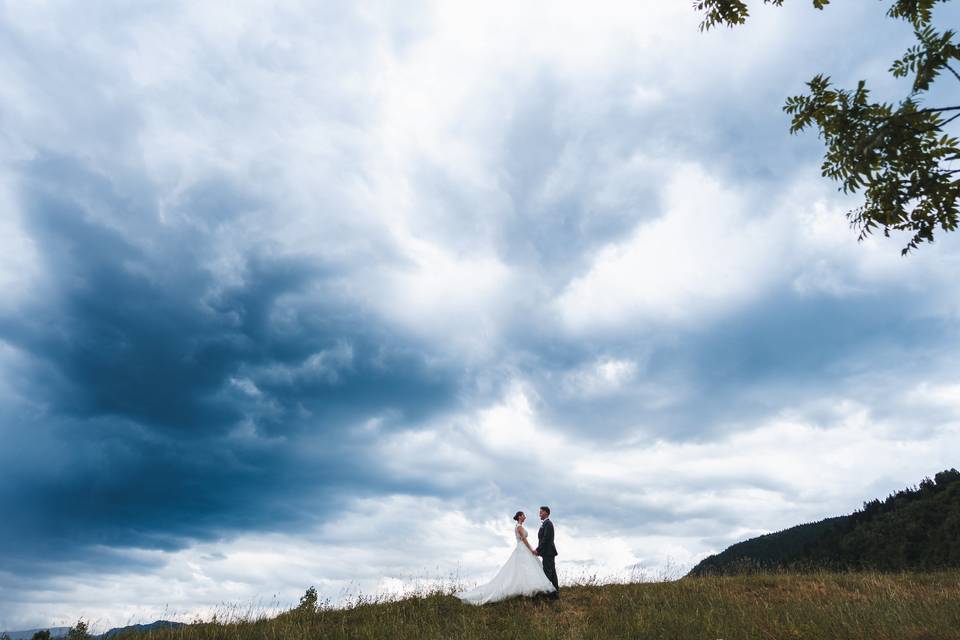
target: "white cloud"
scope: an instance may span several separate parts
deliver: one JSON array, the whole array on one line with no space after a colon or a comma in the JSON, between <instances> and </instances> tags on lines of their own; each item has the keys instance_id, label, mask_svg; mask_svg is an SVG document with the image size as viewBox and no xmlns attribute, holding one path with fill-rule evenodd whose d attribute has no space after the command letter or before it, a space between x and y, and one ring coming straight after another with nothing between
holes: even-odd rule
<instances>
[{"instance_id":1,"label":"white cloud","mask_svg":"<svg viewBox=\"0 0 960 640\"><path fill-rule=\"evenodd\" d=\"M920 382L905 394L906 401L919 408L934 406L944 408L953 412L956 418L960 420L960 383L938 383Z\"/></svg>"},{"instance_id":2,"label":"white cloud","mask_svg":"<svg viewBox=\"0 0 960 640\"><path fill-rule=\"evenodd\" d=\"M613 394L621 390L635 379L638 371L638 363L630 359L602 358L594 362L566 374L565 381L566 392L570 395L581 398L600 397Z\"/></svg>"},{"instance_id":3,"label":"white cloud","mask_svg":"<svg viewBox=\"0 0 960 640\"><path fill-rule=\"evenodd\" d=\"M606 246L595 256L589 270L571 283L557 300L557 307L568 326L576 331L614 329L650 322L694 324L757 298L779 275L778 256L782 242L782 224L774 217L749 217L736 193L695 165L677 167L666 186L662 216L640 223L628 239Z\"/></svg>"},{"instance_id":4,"label":"white cloud","mask_svg":"<svg viewBox=\"0 0 960 640\"><path fill-rule=\"evenodd\" d=\"M411 333L425 337L446 336L452 347L467 353L485 353L498 342L503 311L518 293L516 279L508 267L491 255L455 255L438 245L410 239L406 244L407 260L377 275L376 295L367 302L383 315Z\"/></svg>"},{"instance_id":5,"label":"white cloud","mask_svg":"<svg viewBox=\"0 0 960 640\"><path fill-rule=\"evenodd\" d=\"M396 434L383 443L379 458L424 480L434 478L449 490L459 490L481 501L470 508L485 513L494 506L507 513L517 503L538 502L545 495L557 496L556 521L567 521L570 545L580 550L568 559L618 574L628 569L627 554L614 554L624 562L615 564L578 537L607 536L610 546L626 545L637 558L646 558L648 570L661 570L668 559L687 568L701 557L739 539L850 511L869 498L880 496L953 463L959 453L960 423L946 420L924 435L902 432L898 422L875 417L865 404L841 397L829 398L833 411L830 415L800 405L760 418L730 434L702 442L638 441L606 441L582 435L561 435L544 421L521 385L513 385L497 404L429 429ZM622 522L627 511L634 514L629 524ZM590 516L581 511L589 503Z\"/></svg>"}]
</instances>

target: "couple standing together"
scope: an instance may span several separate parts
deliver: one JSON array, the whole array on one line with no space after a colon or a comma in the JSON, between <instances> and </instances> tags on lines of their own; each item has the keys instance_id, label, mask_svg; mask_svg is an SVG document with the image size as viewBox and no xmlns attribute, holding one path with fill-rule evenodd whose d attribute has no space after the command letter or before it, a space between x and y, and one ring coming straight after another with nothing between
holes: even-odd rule
<instances>
[{"instance_id":1,"label":"couple standing together","mask_svg":"<svg viewBox=\"0 0 960 640\"><path fill-rule=\"evenodd\" d=\"M458 593L457 597L467 603L478 605L501 600L515 596L530 596L540 593L546 593L555 599L559 599L559 587L555 564L555 559L558 554L554 543L554 526L550 519L550 508L542 505L539 512L541 524L538 534L538 546L534 549L529 543L526 530L523 525L527 516L520 510L514 516L516 545L510 557L490 582L470 590ZM542 558L542 567L537 557Z\"/></svg>"}]
</instances>

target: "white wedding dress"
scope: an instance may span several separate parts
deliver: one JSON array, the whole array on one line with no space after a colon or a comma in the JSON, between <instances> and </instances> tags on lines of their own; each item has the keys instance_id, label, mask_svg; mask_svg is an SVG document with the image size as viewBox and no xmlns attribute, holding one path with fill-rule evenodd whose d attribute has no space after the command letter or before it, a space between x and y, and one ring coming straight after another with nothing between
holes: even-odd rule
<instances>
[{"instance_id":1,"label":"white wedding dress","mask_svg":"<svg viewBox=\"0 0 960 640\"><path fill-rule=\"evenodd\" d=\"M456 594L465 603L479 605L502 600L516 596L530 596L542 592L553 592L555 589L544 573L540 562L522 541L518 525L515 529L516 545L511 555L492 580L473 589Z\"/></svg>"}]
</instances>

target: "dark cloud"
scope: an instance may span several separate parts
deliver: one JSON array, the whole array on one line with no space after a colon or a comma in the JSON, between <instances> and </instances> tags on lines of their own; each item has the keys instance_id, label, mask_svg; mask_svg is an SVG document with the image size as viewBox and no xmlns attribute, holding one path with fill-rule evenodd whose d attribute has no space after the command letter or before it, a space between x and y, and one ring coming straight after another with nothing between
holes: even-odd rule
<instances>
[{"instance_id":1,"label":"dark cloud","mask_svg":"<svg viewBox=\"0 0 960 640\"><path fill-rule=\"evenodd\" d=\"M28 303L0 319L0 338L25 355L16 385L23 404L6 412L2 431L6 481L0 490L0 512L17 525L0 533L5 569L36 572L40 564L70 560L85 546L177 549L193 541L261 528L279 529L319 517L338 500L332 488L354 485L358 493L392 482L370 467L362 442L350 432L375 418L379 429L397 427L452 406L456 402L457 372L438 369L418 344L392 332L324 291L325 269L301 258L258 252L245 256L238 283L223 285L203 264L212 242L203 231L165 228L147 196L132 194L68 157L36 162L28 173L20 194L30 236L44 260L47 284ZM247 204L242 189L219 184L185 200L193 219L226 219ZM318 450L309 461L297 454L306 442ZM123 232L107 220L129 223Z\"/></svg>"}]
</instances>

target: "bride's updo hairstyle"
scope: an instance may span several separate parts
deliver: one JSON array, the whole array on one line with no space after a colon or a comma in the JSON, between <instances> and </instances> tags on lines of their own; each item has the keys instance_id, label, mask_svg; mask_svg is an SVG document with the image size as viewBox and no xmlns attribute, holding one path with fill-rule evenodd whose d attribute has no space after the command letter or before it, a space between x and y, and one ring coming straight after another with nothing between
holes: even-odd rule
<instances>
[{"instance_id":1,"label":"bride's updo hairstyle","mask_svg":"<svg viewBox=\"0 0 960 640\"><path fill-rule=\"evenodd\" d=\"M524 512L522 511L517 511L513 518L514 521L518 521L519 517L522 515L524 515Z\"/></svg>"}]
</instances>

